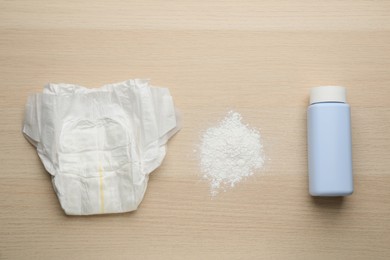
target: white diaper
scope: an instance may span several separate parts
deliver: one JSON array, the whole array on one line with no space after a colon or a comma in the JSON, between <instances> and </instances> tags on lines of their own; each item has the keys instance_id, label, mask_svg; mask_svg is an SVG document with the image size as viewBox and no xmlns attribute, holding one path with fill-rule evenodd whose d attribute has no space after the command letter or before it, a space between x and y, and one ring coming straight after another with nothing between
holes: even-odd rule
<instances>
[{"instance_id":1,"label":"white diaper","mask_svg":"<svg viewBox=\"0 0 390 260\"><path fill-rule=\"evenodd\" d=\"M172 98L167 88L150 87L147 80L129 80L121 83L109 84L97 89L90 89L70 84L50 84L45 87L42 93L30 96L27 103L23 132L28 140L34 145L46 169L52 176L53 185L62 207L67 215L82 215L126 212L136 210L143 198L147 185L149 174L161 164L166 152L166 144L169 138L179 130L178 122Z\"/></svg>"}]
</instances>

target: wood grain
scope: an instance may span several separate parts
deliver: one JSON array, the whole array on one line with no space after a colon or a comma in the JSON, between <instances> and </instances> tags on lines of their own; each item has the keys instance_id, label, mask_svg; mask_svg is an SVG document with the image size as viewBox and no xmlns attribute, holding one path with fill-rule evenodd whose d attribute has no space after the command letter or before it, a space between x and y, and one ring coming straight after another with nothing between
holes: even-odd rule
<instances>
[{"instance_id":1,"label":"wood grain","mask_svg":"<svg viewBox=\"0 0 390 260\"><path fill-rule=\"evenodd\" d=\"M248 1L156 1L152 0L126 1L2 1L0 5L0 163L0 259L121 259L389 259L390 255L390 7L390 1ZM23 137L20 130L27 96L42 89L47 82L67 82L93 87L130 78L150 78L153 85L168 86L183 116L183 128L169 143L168 154L162 166L152 174L144 201L135 213L85 217L69 217L62 212L52 187L50 179L33 148ZM348 99L352 109L355 194L343 199L314 199L307 195L306 112L310 87L327 84L344 85L348 90ZM212 200L207 182L201 181L197 159L193 151L199 141L199 134L222 118L229 109L235 109L243 115L245 122L260 129L268 158L265 169L236 187Z\"/></svg>"}]
</instances>

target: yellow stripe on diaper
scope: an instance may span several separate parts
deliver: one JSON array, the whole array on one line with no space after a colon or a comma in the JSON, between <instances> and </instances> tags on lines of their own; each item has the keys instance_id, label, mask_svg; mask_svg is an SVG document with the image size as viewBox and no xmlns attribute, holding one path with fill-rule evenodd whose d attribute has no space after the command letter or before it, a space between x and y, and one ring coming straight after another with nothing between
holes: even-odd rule
<instances>
[{"instance_id":1,"label":"yellow stripe on diaper","mask_svg":"<svg viewBox=\"0 0 390 260\"><path fill-rule=\"evenodd\" d=\"M103 170L101 165L99 165L99 169L100 185L100 212L103 213L104 213L104 193L103 176Z\"/></svg>"}]
</instances>

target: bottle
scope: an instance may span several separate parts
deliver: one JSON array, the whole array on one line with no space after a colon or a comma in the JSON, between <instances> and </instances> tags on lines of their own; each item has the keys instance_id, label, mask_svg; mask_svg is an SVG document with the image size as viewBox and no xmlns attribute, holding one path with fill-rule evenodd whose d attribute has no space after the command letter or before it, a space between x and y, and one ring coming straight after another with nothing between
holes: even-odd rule
<instances>
[{"instance_id":1,"label":"bottle","mask_svg":"<svg viewBox=\"0 0 390 260\"><path fill-rule=\"evenodd\" d=\"M309 193L313 196L344 196L351 195L353 191L352 152L350 113L350 107L346 102L346 92L345 88L336 86L323 86L311 88L310 100L310 104L307 111L308 153L309 187Z\"/></svg>"}]
</instances>

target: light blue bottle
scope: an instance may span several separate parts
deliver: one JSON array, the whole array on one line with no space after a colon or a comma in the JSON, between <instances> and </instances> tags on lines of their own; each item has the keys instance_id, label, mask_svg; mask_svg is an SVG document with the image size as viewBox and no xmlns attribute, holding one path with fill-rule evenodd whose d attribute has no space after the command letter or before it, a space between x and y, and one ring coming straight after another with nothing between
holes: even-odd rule
<instances>
[{"instance_id":1,"label":"light blue bottle","mask_svg":"<svg viewBox=\"0 0 390 260\"><path fill-rule=\"evenodd\" d=\"M310 105L307 110L308 152L309 182L309 191L312 196L346 196L353 193L352 152L351 139L350 107L346 102L346 93L345 88L333 86L325 86L313 88L310 95Z\"/></svg>"}]
</instances>

